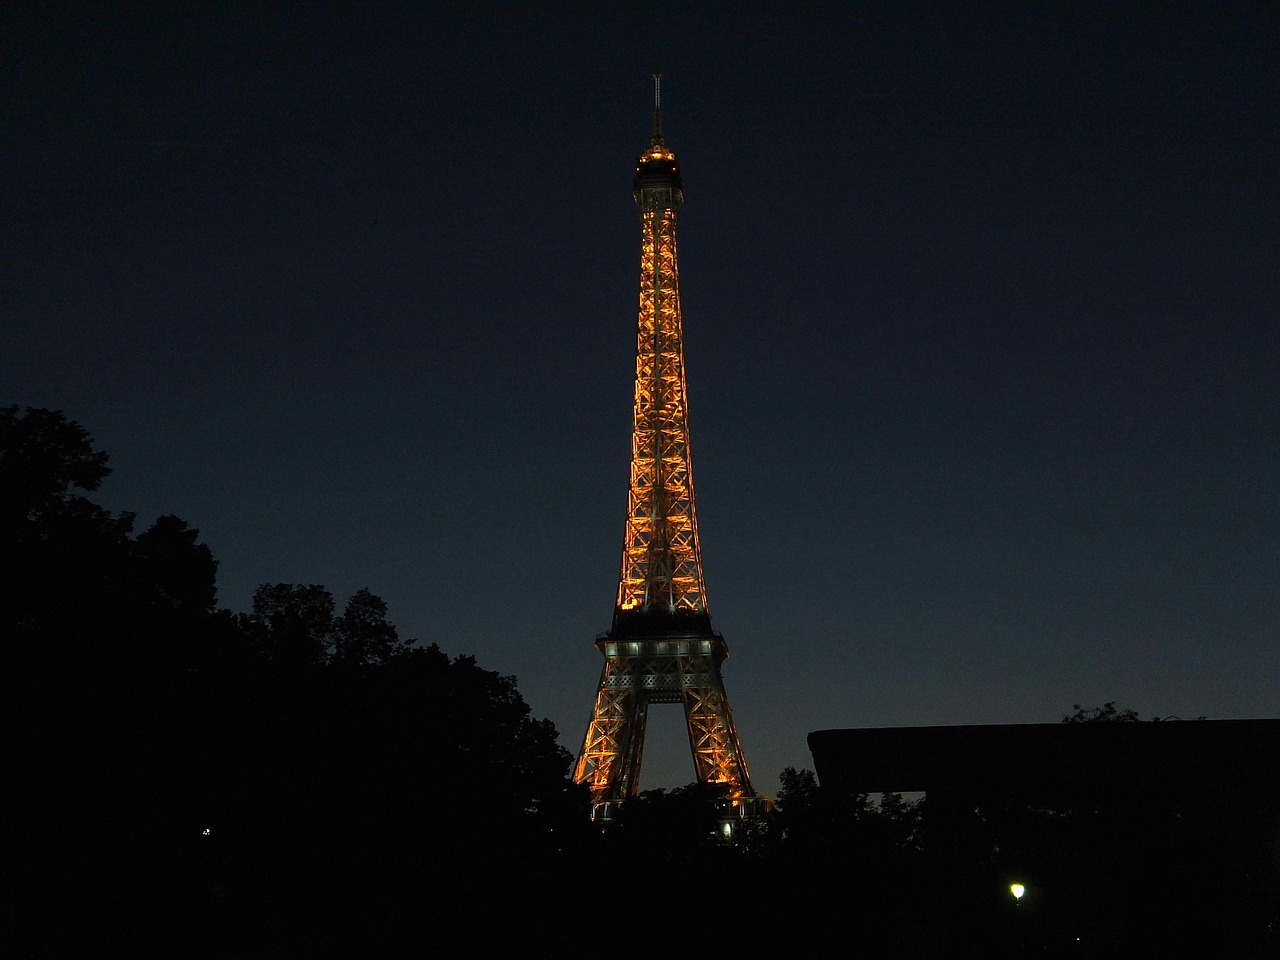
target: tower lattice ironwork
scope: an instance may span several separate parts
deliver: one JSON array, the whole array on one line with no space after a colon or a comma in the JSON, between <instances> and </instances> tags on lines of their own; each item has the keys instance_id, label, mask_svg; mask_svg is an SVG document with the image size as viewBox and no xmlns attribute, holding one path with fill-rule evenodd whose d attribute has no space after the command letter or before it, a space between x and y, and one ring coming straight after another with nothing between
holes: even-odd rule
<instances>
[{"instance_id":1,"label":"tower lattice ironwork","mask_svg":"<svg viewBox=\"0 0 1280 960\"><path fill-rule=\"evenodd\" d=\"M740 814L752 813L762 801L754 794L721 675L721 664L729 652L723 637L712 630L703 574L693 487L676 245L677 210L684 197L678 162L663 138L660 77L656 77L652 144L638 159L633 188L641 219L641 261L630 483L620 576L611 630L595 642L605 659L595 703L573 778L590 786L596 817L608 818L612 805L635 794L639 785L648 706L655 703L682 703L698 782L721 785Z\"/></svg>"}]
</instances>

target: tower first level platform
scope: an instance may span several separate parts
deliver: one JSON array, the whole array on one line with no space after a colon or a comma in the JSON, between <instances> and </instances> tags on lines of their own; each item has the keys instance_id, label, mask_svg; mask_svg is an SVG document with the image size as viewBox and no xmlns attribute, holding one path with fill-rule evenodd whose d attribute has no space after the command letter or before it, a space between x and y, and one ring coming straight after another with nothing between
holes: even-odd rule
<instances>
[{"instance_id":1,"label":"tower first level platform","mask_svg":"<svg viewBox=\"0 0 1280 960\"><path fill-rule=\"evenodd\" d=\"M701 636L637 636L624 639L608 635L595 642L605 659L595 705L575 774L575 780L589 784L595 804L626 799L638 791L649 705L670 703L683 705L697 782L722 785L727 799L738 804L754 796L720 671L720 664L727 656L727 646L721 635L711 633Z\"/></svg>"}]
</instances>

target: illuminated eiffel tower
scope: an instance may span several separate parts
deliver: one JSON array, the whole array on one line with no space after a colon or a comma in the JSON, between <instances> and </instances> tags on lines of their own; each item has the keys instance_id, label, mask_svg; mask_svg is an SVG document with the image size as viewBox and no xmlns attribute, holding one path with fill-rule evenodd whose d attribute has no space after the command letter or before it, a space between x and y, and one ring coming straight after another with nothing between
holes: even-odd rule
<instances>
[{"instance_id":1,"label":"illuminated eiffel tower","mask_svg":"<svg viewBox=\"0 0 1280 960\"><path fill-rule=\"evenodd\" d=\"M752 816L769 801L754 794L719 669L729 653L723 637L712 630L702 569L691 466L676 245L676 212L683 198L677 156L666 146L662 132L660 76L655 75L655 106L652 144L638 159L633 188L641 219L641 265L630 488L620 578L611 630L595 642L605 659L593 712L573 777L591 788L594 819L610 819L614 805L637 793L649 704L680 703L684 708L697 781L721 785L737 816Z\"/></svg>"}]
</instances>

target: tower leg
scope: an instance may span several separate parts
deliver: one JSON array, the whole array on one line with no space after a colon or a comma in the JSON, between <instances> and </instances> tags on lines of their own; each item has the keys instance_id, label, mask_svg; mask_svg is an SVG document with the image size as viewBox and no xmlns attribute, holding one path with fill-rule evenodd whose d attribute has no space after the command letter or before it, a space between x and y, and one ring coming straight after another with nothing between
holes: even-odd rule
<instances>
[{"instance_id":1,"label":"tower leg","mask_svg":"<svg viewBox=\"0 0 1280 960\"><path fill-rule=\"evenodd\" d=\"M575 770L574 781L589 785L593 802L617 801L633 795L638 787L647 719L648 702L639 693L633 661L622 657L607 657L601 676L595 705Z\"/></svg>"},{"instance_id":2,"label":"tower leg","mask_svg":"<svg viewBox=\"0 0 1280 960\"><path fill-rule=\"evenodd\" d=\"M699 685L686 688L684 702L691 748L699 782L722 784L726 787L727 797L735 799L753 794L728 702L721 686Z\"/></svg>"}]
</instances>

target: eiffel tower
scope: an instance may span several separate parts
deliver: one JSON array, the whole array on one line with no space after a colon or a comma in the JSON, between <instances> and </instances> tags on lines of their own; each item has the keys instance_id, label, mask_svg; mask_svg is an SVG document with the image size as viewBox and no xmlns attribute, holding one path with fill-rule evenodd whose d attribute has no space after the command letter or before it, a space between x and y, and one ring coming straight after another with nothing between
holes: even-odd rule
<instances>
[{"instance_id":1,"label":"eiffel tower","mask_svg":"<svg viewBox=\"0 0 1280 960\"><path fill-rule=\"evenodd\" d=\"M737 817L753 816L769 802L753 791L722 679L720 666L729 654L724 638L712 629L701 562L691 465L676 244L677 209L684 198L676 155L666 146L662 131L660 75L654 75L654 136L637 163L633 189L641 219L641 266L630 482L620 577L611 629L595 642L605 659L595 703L573 778L590 786L594 820L611 820L615 806L638 791L648 709L651 704L682 703L698 782L719 785Z\"/></svg>"}]
</instances>

